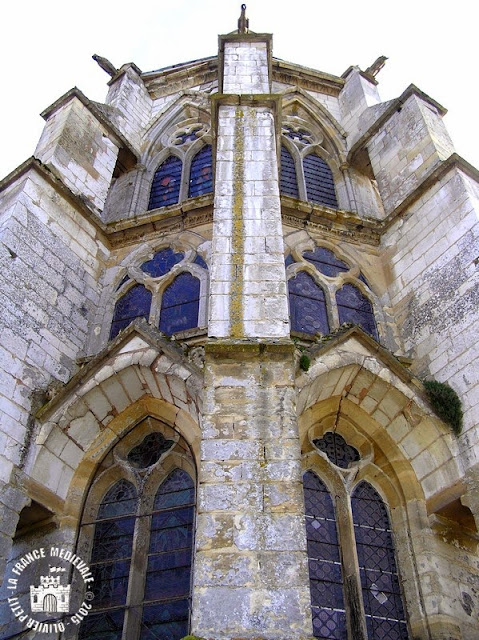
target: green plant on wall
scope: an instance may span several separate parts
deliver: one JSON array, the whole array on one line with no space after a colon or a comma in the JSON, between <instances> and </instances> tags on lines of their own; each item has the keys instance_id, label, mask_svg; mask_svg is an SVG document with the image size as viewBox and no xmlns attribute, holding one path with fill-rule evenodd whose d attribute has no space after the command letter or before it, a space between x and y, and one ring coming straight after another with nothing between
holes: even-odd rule
<instances>
[{"instance_id":1,"label":"green plant on wall","mask_svg":"<svg viewBox=\"0 0 479 640\"><path fill-rule=\"evenodd\" d=\"M463 425L463 414L461 401L455 390L451 388L448 384L433 380L425 380L424 384L429 400L434 410L443 421L450 425L456 435L460 435Z\"/></svg>"}]
</instances>

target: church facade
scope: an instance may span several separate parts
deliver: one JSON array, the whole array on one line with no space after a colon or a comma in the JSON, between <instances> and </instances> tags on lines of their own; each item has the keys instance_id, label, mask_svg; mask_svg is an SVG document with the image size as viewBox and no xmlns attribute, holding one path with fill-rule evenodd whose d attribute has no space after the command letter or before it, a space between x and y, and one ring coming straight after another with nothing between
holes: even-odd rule
<instances>
[{"instance_id":1,"label":"church facade","mask_svg":"<svg viewBox=\"0 0 479 640\"><path fill-rule=\"evenodd\" d=\"M87 563L96 583L87 617L62 632L45 634L25 629L5 603L2 637L82 638L112 640L195 637L216 640L342 639L477 640L479 611L479 369L478 364L479 172L456 154L442 120L444 108L412 84L395 100L381 102L376 77L385 59L364 70L352 66L340 77L280 60L272 56L272 35L250 31L243 7L237 31L219 37L218 55L146 73L130 62L117 69L100 56L95 59L110 76L106 103L96 103L74 88L44 111L45 128L33 156L0 183L1 320L0 535L3 576L32 548L62 547ZM72 579L72 590L82 602L82 584ZM20 581L19 592L29 596L29 585ZM44 614L58 622L64 614Z\"/></svg>"}]
</instances>

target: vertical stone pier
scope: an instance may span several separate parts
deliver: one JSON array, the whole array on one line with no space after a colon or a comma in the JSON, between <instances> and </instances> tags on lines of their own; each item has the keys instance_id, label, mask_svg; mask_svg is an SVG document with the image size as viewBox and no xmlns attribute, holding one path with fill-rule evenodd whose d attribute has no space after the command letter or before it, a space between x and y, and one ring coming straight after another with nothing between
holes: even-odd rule
<instances>
[{"instance_id":1,"label":"vertical stone pier","mask_svg":"<svg viewBox=\"0 0 479 640\"><path fill-rule=\"evenodd\" d=\"M202 453L199 475L197 550L194 572L193 634L216 639L281 639L304 638L312 636L298 432L295 405L293 347L290 336L279 192L276 139L277 100L270 92L271 35L249 33L240 27L239 32L220 37L221 90L212 100L214 122L218 135L208 343L206 347L205 388Z\"/></svg>"}]
</instances>

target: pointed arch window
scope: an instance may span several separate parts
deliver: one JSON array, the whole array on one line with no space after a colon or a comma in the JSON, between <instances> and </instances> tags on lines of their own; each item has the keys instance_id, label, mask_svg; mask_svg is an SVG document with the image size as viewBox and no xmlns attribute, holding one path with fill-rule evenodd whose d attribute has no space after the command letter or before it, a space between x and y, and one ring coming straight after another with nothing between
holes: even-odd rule
<instances>
[{"instance_id":1,"label":"pointed arch window","mask_svg":"<svg viewBox=\"0 0 479 640\"><path fill-rule=\"evenodd\" d=\"M125 328L136 318L142 318L149 319L152 296L151 292L145 288L143 284L136 284L129 289L117 302L115 306L110 333L110 340L114 338L121 330Z\"/></svg>"},{"instance_id":2,"label":"pointed arch window","mask_svg":"<svg viewBox=\"0 0 479 640\"><path fill-rule=\"evenodd\" d=\"M338 207L334 185L333 175L329 166L321 157L315 154L309 154L303 160L303 167L306 186L307 198L310 201L325 205L329 207L337 209Z\"/></svg>"},{"instance_id":3,"label":"pointed arch window","mask_svg":"<svg viewBox=\"0 0 479 640\"><path fill-rule=\"evenodd\" d=\"M148 210L175 204L179 201L180 188L181 184L182 164L181 159L171 154L160 166L155 172L151 188L149 201Z\"/></svg>"},{"instance_id":4,"label":"pointed arch window","mask_svg":"<svg viewBox=\"0 0 479 640\"><path fill-rule=\"evenodd\" d=\"M114 310L109 340L114 338L135 319L142 318L157 323L159 310L159 329L167 335L198 327L199 322L200 300L208 281L208 266L200 254L186 254L168 247L157 251L152 258L142 263L140 269L147 277L157 279L153 284L150 280L145 280L149 288L153 289L154 294L143 284L133 282L127 274L115 289L121 293L128 285L129 289L117 300ZM176 277L172 280L173 274L167 275L176 267ZM151 312L153 297L155 297L155 303ZM199 276L191 275L190 270ZM169 283L166 287L165 277ZM139 274L138 279L144 279Z\"/></svg>"},{"instance_id":5,"label":"pointed arch window","mask_svg":"<svg viewBox=\"0 0 479 640\"><path fill-rule=\"evenodd\" d=\"M318 333L324 335L330 332L329 318L338 326L348 323L357 325L378 341L379 336L372 304L360 288L369 288L363 274L346 262L336 256L333 250L318 245L311 250L304 251L299 261L295 262L290 253L285 262L288 272L292 274L288 281L289 291L291 330L314 335ZM317 278L313 278L305 269L311 270L311 264L317 272ZM344 274L348 274L348 279L358 284L344 283ZM332 292L336 289L332 296L326 297L324 288Z\"/></svg>"},{"instance_id":6,"label":"pointed arch window","mask_svg":"<svg viewBox=\"0 0 479 640\"><path fill-rule=\"evenodd\" d=\"M297 198L299 197L298 185L294 160L288 149L283 144L281 147L281 166L280 187L281 193Z\"/></svg>"},{"instance_id":7,"label":"pointed arch window","mask_svg":"<svg viewBox=\"0 0 479 640\"><path fill-rule=\"evenodd\" d=\"M191 164L188 197L196 197L213 191L212 155L212 149L211 145L204 145L194 157Z\"/></svg>"},{"instance_id":8,"label":"pointed arch window","mask_svg":"<svg viewBox=\"0 0 479 640\"><path fill-rule=\"evenodd\" d=\"M94 577L92 610L82 623L78 636L80 640L116 640L133 637L143 640L158 638L179 640L188 634L191 605L191 577L195 508L195 483L187 470L168 463L170 470L166 475L161 466L154 468L161 458L163 466L169 455L180 455L181 465L193 467L187 443L169 427L163 425L166 434L150 433L128 453L120 442L116 447L119 453L109 459L111 465L126 476L133 468L128 469L132 451L136 456L139 448L147 443L152 450L158 444L158 455L149 456L147 461L142 455L142 463L149 464L149 474L134 474L141 490L124 478L118 479L102 497L93 522L84 522L80 535L80 544L85 544L85 538L93 528L90 565ZM147 418L136 428L147 428L159 422L152 418ZM103 467L99 472L99 482L106 471Z\"/></svg>"},{"instance_id":9,"label":"pointed arch window","mask_svg":"<svg viewBox=\"0 0 479 640\"><path fill-rule=\"evenodd\" d=\"M368 635L369 638L395 638L407 640L408 636L395 558L391 527L386 506L377 492L371 485L363 481L355 489L351 497L351 503L357 552Z\"/></svg>"},{"instance_id":10,"label":"pointed arch window","mask_svg":"<svg viewBox=\"0 0 479 640\"><path fill-rule=\"evenodd\" d=\"M135 486L123 479L113 485L107 492L101 501L96 519L90 566L94 578L95 592L95 609L105 609L103 614L92 615L80 630L79 639L100 639L104 637L102 634L109 631L111 640L120 639L124 618L135 526L137 515L138 499Z\"/></svg>"},{"instance_id":11,"label":"pointed arch window","mask_svg":"<svg viewBox=\"0 0 479 640\"><path fill-rule=\"evenodd\" d=\"M336 293L336 299L340 324L347 323L352 323L361 326L365 332L370 334L376 339L378 339L377 330L372 306L370 302L358 288L351 284L344 284Z\"/></svg>"},{"instance_id":12,"label":"pointed arch window","mask_svg":"<svg viewBox=\"0 0 479 640\"><path fill-rule=\"evenodd\" d=\"M325 484L313 470L307 470L303 477L313 632L314 637L326 640L355 640L366 637L370 640L408 640L409 636L404 612L391 528L386 506L377 492L371 485L363 481L354 489L350 498L346 491L336 490L334 501ZM337 514L341 514L341 527L337 526Z\"/></svg>"},{"instance_id":13,"label":"pointed arch window","mask_svg":"<svg viewBox=\"0 0 479 640\"><path fill-rule=\"evenodd\" d=\"M334 506L330 495L325 485L313 471L307 471L304 475L303 480L305 504L307 547L310 582L313 631L315 637L336 640L342 640L347 637L346 632L346 615L344 603L342 569Z\"/></svg>"},{"instance_id":14,"label":"pointed arch window","mask_svg":"<svg viewBox=\"0 0 479 640\"><path fill-rule=\"evenodd\" d=\"M173 282L163 292L160 316L160 330L167 335L171 335L176 332L193 328L198 326L198 317L200 294L200 281L189 273L185 272L177 276Z\"/></svg>"},{"instance_id":15,"label":"pointed arch window","mask_svg":"<svg viewBox=\"0 0 479 640\"><path fill-rule=\"evenodd\" d=\"M325 295L323 290L308 273L301 271L294 277L288 281L289 291L291 330L301 332L315 335L316 333L329 334L329 324L326 305Z\"/></svg>"}]
</instances>

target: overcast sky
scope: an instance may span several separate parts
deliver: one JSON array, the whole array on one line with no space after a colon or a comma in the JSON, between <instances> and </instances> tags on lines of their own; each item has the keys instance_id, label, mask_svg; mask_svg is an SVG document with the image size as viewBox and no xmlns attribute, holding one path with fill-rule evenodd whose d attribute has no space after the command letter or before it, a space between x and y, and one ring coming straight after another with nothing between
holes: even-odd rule
<instances>
[{"instance_id":1,"label":"overcast sky","mask_svg":"<svg viewBox=\"0 0 479 640\"><path fill-rule=\"evenodd\" d=\"M96 53L108 58L118 67L133 60L144 72L217 53L217 35L236 29L241 3L236 0L136 0L132 1L86 0L79 2L24 0L2 6L2 31L0 41L2 89L0 104L1 178L33 154L43 126L39 113L72 87L77 85L91 100L104 101L109 78L90 57ZM477 57L477 21L472 0L456 0L452 3L426 0L325 2L318 0L248 0L247 13L252 31L273 33L273 56L340 76L351 64L366 68L381 54L390 58L377 78L382 99L388 100L401 94L412 82L448 109L445 121L458 151L467 160L479 168L479 150L476 119L479 88L475 64Z\"/></svg>"}]
</instances>

